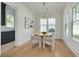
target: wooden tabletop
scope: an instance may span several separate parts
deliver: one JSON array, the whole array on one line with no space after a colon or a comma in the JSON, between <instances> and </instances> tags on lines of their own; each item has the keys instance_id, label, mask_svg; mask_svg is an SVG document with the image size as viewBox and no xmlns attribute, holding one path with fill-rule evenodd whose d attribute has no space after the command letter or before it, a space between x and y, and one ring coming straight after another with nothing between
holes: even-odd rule
<instances>
[{"instance_id":1,"label":"wooden tabletop","mask_svg":"<svg viewBox=\"0 0 79 59\"><path fill-rule=\"evenodd\" d=\"M37 33L34 35L41 36L48 36L53 34L46 32L48 33L44 34L41 32Z\"/></svg>"}]
</instances>

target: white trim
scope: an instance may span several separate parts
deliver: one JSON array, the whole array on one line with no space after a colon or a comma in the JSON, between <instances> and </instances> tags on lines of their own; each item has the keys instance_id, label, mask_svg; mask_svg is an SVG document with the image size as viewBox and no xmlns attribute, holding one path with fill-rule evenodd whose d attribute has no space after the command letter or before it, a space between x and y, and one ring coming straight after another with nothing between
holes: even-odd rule
<instances>
[{"instance_id":1,"label":"white trim","mask_svg":"<svg viewBox=\"0 0 79 59\"><path fill-rule=\"evenodd\" d=\"M78 51L77 53L73 47L72 49L72 46L64 40L63 41L67 46L68 47L69 47L71 51L75 54L75 56L79 57Z\"/></svg>"},{"instance_id":2,"label":"white trim","mask_svg":"<svg viewBox=\"0 0 79 59\"><path fill-rule=\"evenodd\" d=\"M15 47L15 41L8 43L1 46L1 53L2 53L14 47Z\"/></svg>"},{"instance_id":3,"label":"white trim","mask_svg":"<svg viewBox=\"0 0 79 59\"><path fill-rule=\"evenodd\" d=\"M79 43L79 39L74 37L72 37L73 40Z\"/></svg>"},{"instance_id":4,"label":"white trim","mask_svg":"<svg viewBox=\"0 0 79 59\"><path fill-rule=\"evenodd\" d=\"M19 8L15 7L15 46L17 46L18 34L18 9Z\"/></svg>"},{"instance_id":5,"label":"white trim","mask_svg":"<svg viewBox=\"0 0 79 59\"><path fill-rule=\"evenodd\" d=\"M17 7L6 2L4 2L5 4L11 7L12 7L13 10L15 10L15 19L14 23L15 35L15 46L17 46L18 34L18 8Z\"/></svg>"},{"instance_id":6,"label":"white trim","mask_svg":"<svg viewBox=\"0 0 79 59\"><path fill-rule=\"evenodd\" d=\"M78 2L76 2L68 9L72 9L77 3L78 5ZM70 3L69 2L69 4L70 4Z\"/></svg>"}]
</instances>

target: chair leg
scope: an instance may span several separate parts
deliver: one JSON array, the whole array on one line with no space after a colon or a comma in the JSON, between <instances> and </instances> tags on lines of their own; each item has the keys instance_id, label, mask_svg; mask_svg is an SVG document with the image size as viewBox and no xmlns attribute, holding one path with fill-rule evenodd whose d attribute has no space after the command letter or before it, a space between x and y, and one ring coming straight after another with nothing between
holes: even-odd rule
<instances>
[{"instance_id":1,"label":"chair leg","mask_svg":"<svg viewBox=\"0 0 79 59\"><path fill-rule=\"evenodd\" d=\"M31 44L32 42L31 47L32 49L33 47L32 38L31 40Z\"/></svg>"},{"instance_id":2,"label":"chair leg","mask_svg":"<svg viewBox=\"0 0 79 59\"><path fill-rule=\"evenodd\" d=\"M39 48L41 48L41 45L39 43Z\"/></svg>"},{"instance_id":3,"label":"chair leg","mask_svg":"<svg viewBox=\"0 0 79 59\"><path fill-rule=\"evenodd\" d=\"M52 45L51 48L52 52L54 49L54 45Z\"/></svg>"},{"instance_id":4,"label":"chair leg","mask_svg":"<svg viewBox=\"0 0 79 59\"><path fill-rule=\"evenodd\" d=\"M39 48L41 48L41 43L43 42L39 41Z\"/></svg>"},{"instance_id":5,"label":"chair leg","mask_svg":"<svg viewBox=\"0 0 79 59\"><path fill-rule=\"evenodd\" d=\"M55 46L54 41L52 47L51 45L51 50L55 50Z\"/></svg>"},{"instance_id":6,"label":"chair leg","mask_svg":"<svg viewBox=\"0 0 79 59\"><path fill-rule=\"evenodd\" d=\"M43 48L45 48L45 43L43 41Z\"/></svg>"},{"instance_id":7,"label":"chair leg","mask_svg":"<svg viewBox=\"0 0 79 59\"><path fill-rule=\"evenodd\" d=\"M34 48L34 45L32 43L31 48Z\"/></svg>"}]
</instances>

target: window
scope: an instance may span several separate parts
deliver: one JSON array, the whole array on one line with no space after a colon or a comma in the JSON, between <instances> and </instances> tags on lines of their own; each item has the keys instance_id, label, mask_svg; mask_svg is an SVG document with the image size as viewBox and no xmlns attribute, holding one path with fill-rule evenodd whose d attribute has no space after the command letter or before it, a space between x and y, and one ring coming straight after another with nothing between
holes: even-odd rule
<instances>
[{"instance_id":1,"label":"window","mask_svg":"<svg viewBox=\"0 0 79 59\"><path fill-rule=\"evenodd\" d=\"M55 32L55 19L51 18L49 19L48 20L48 32Z\"/></svg>"},{"instance_id":2,"label":"window","mask_svg":"<svg viewBox=\"0 0 79 59\"><path fill-rule=\"evenodd\" d=\"M41 32L47 32L47 20L42 18L41 21Z\"/></svg>"},{"instance_id":3,"label":"window","mask_svg":"<svg viewBox=\"0 0 79 59\"><path fill-rule=\"evenodd\" d=\"M55 32L55 19L52 18L46 19L41 18L40 20L40 24L41 30L39 31L44 32Z\"/></svg>"},{"instance_id":4,"label":"window","mask_svg":"<svg viewBox=\"0 0 79 59\"><path fill-rule=\"evenodd\" d=\"M6 18L6 26L9 27L14 27L14 17L11 15L7 15Z\"/></svg>"},{"instance_id":5,"label":"window","mask_svg":"<svg viewBox=\"0 0 79 59\"><path fill-rule=\"evenodd\" d=\"M6 14L5 12L6 16L6 27L11 27L9 28L14 27L14 23L15 15L15 10L9 6L6 6Z\"/></svg>"},{"instance_id":6,"label":"window","mask_svg":"<svg viewBox=\"0 0 79 59\"><path fill-rule=\"evenodd\" d=\"M65 34L68 34L68 15L67 13L65 20Z\"/></svg>"},{"instance_id":7,"label":"window","mask_svg":"<svg viewBox=\"0 0 79 59\"><path fill-rule=\"evenodd\" d=\"M74 6L72 10L73 12L73 37L78 38L79 40L79 4L78 3L75 7Z\"/></svg>"}]
</instances>

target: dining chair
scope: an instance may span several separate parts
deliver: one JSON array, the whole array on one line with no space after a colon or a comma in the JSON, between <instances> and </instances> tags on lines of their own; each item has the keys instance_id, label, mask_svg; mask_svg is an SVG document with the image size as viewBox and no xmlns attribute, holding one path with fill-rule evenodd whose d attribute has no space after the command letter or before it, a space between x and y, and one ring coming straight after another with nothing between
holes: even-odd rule
<instances>
[{"instance_id":1,"label":"dining chair","mask_svg":"<svg viewBox=\"0 0 79 59\"><path fill-rule=\"evenodd\" d=\"M33 48L33 44L38 44L39 48L41 47L41 37L40 36L32 35L31 38L32 46Z\"/></svg>"},{"instance_id":2,"label":"dining chair","mask_svg":"<svg viewBox=\"0 0 79 59\"><path fill-rule=\"evenodd\" d=\"M47 47L44 45L46 44L51 46L51 50L54 50L55 48L55 35L50 35L52 36L47 36L43 37L43 48Z\"/></svg>"}]
</instances>

